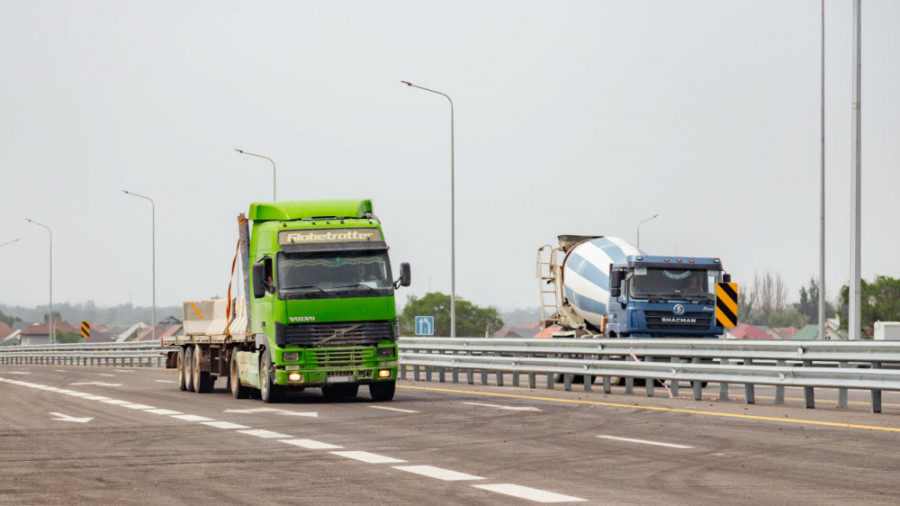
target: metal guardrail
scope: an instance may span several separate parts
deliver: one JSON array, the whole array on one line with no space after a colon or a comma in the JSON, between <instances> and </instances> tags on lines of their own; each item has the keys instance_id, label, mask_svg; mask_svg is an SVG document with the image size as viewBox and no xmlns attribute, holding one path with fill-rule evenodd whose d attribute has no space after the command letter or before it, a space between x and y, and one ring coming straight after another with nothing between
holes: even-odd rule
<instances>
[{"instance_id":1,"label":"metal guardrail","mask_svg":"<svg viewBox=\"0 0 900 506\"><path fill-rule=\"evenodd\" d=\"M446 381L446 371L451 371L453 382L459 382L459 371L465 371L468 384L474 383L474 372L480 371L482 384L486 384L489 375L495 374L497 386L503 386L505 373L511 373L513 386L519 386L520 374L527 374L529 388L536 388L538 374L545 376L547 388L554 388L555 377L562 377L565 390L571 390L574 380L581 379L586 391L591 391L593 376L601 376L604 393L610 393L612 384L623 377L627 393L633 393L634 379L644 379L647 396L653 395L656 380L663 381L674 397L678 395L679 382L691 381L694 400L701 400L703 383L719 383L721 400L728 400L730 383L744 384L746 403L755 403L755 385L770 385L776 388L775 404L784 403L784 387L803 387L806 408L815 408L814 388L838 388L838 407L847 407L847 389L870 390L872 398L872 412L880 413L882 408L881 395L882 390L900 390L900 342L768 341L689 339L548 339L440 338L401 338L400 342L400 363L412 367L414 379L420 380L423 369L426 381L432 381L432 372L437 371L441 382ZM401 371L401 379L408 375L405 366Z\"/></svg>"},{"instance_id":2,"label":"metal guardrail","mask_svg":"<svg viewBox=\"0 0 900 506\"><path fill-rule=\"evenodd\" d=\"M505 375L512 374L512 386L519 386L521 375L526 375L530 389L536 387L538 375L544 376L547 388L554 388L555 377L561 377L564 389L568 390L580 378L585 391L591 391L594 376L602 378L603 392L610 393L613 382L624 378L626 393L633 393L635 379L644 379L646 394L653 395L656 380L662 381L675 397L679 392L679 382L692 382L693 399L701 399L703 382L719 383L720 400L728 400L729 384L743 384L746 402L755 403L755 385L770 385L776 388L775 404L784 403L784 387L803 387L806 408L815 408L814 388L838 388L838 407L847 407L847 389L871 390L872 412L881 413L881 391L900 391L900 342L769 341L690 339L562 339L418 338L406 337L399 340L402 379L406 379L410 366L415 380L420 380L424 371L426 381L431 381L435 370L443 383L449 369L453 382L458 382L460 372L465 371L467 383L473 384L475 372L480 373L482 384L487 384L489 375L496 375L496 384L503 387ZM167 348L148 342L72 344L0 347L0 365L40 364L49 365L142 366L164 367Z\"/></svg>"},{"instance_id":3,"label":"metal guardrail","mask_svg":"<svg viewBox=\"0 0 900 506\"><path fill-rule=\"evenodd\" d=\"M127 342L125 343L68 344L46 345L14 346L0 347L0 365L23 365L28 364L51 365L110 366L165 367L165 348L154 342Z\"/></svg>"}]
</instances>

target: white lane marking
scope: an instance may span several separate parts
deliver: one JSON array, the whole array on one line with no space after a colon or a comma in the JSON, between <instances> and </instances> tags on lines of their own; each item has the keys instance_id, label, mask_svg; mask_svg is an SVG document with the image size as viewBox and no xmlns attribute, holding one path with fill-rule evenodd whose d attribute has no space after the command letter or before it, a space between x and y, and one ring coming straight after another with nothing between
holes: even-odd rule
<instances>
[{"instance_id":1,"label":"white lane marking","mask_svg":"<svg viewBox=\"0 0 900 506\"><path fill-rule=\"evenodd\" d=\"M333 451L332 454L368 463L378 464L379 463L404 463L406 461L363 451Z\"/></svg>"},{"instance_id":2,"label":"white lane marking","mask_svg":"<svg viewBox=\"0 0 900 506\"><path fill-rule=\"evenodd\" d=\"M285 410L274 408L267 408L242 409L232 409L224 410L225 413L242 414L267 413L273 413L288 416L295 416L318 417L317 412L298 412Z\"/></svg>"},{"instance_id":3,"label":"white lane marking","mask_svg":"<svg viewBox=\"0 0 900 506\"><path fill-rule=\"evenodd\" d=\"M95 382L78 382L76 383L72 383L68 386L79 386L92 385L112 387L117 387L123 385L120 383L115 383Z\"/></svg>"},{"instance_id":4,"label":"white lane marking","mask_svg":"<svg viewBox=\"0 0 900 506\"><path fill-rule=\"evenodd\" d=\"M61 421L81 423L85 423L93 419L93 417L88 417L78 418L67 415L61 413L53 412L48 413L52 415L57 418L53 418L54 421Z\"/></svg>"},{"instance_id":5,"label":"white lane marking","mask_svg":"<svg viewBox=\"0 0 900 506\"><path fill-rule=\"evenodd\" d=\"M67 392L66 395L85 398L91 396L91 394L80 392Z\"/></svg>"},{"instance_id":6,"label":"white lane marking","mask_svg":"<svg viewBox=\"0 0 900 506\"><path fill-rule=\"evenodd\" d=\"M426 465L416 465L412 466L395 466L392 468L420 475L445 481L485 480L485 478L468 474L440 468Z\"/></svg>"},{"instance_id":7,"label":"white lane marking","mask_svg":"<svg viewBox=\"0 0 900 506\"><path fill-rule=\"evenodd\" d=\"M486 485L472 485L473 487L489 491L532 501L542 503L575 502L585 502L585 499L559 494L529 487L512 484L490 484Z\"/></svg>"},{"instance_id":8,"label":"white lane marking","mask_svg":"<svg viewBox=\"0 0 900 506\"><path fill-rule=\"evenodd\" d=\"M110 398L103 396L94 395L90 395L85 397L85 399L92 400L97 400L102 401L109 400Z\"/></svg>"},{"instance_id":9,"label":"white lane marking","mask_svg":"<svg viewBox=\"0 0 900 506\"><path fill-rule=\"evenodd\" d=\"M115 372L124 373L132 373L136 371L132 370L129 370L117 369L112 370Z\"/></svg>"},{"instance_id":10,"label":"white lane marking","mask_svg":"<svg viewBox=\"0 0 900 506\"><path fill-rule=\"evenodd\" d=\"M177 382L169 380L155 380L155 382L165 383L169 384L173 384Z\"/></svg>"},{"instance_id":11,"label":"white lane marking","mask_svg":"<svg viewBox=\"0 0 900 506\"><path fill-rule=\"evenodd\" d=\"M131 404L131 402L122 400L112 399L107 399L109 400L101 401L108 404L116 405Z\"/></svg>"},{"instance_id":12,"label":"white lane marking","mask_svg":"<svg viewBox=\"0 0 900 506\"><path fill-rule=\"evenodd\" d=\"M183 414L183 413L176 411L165 409L153 409L151 410L147 410L146 412L155 414L160 415L164 415L168 416L173 415L179 415Z\"/></svg>"},{"instance_id":13,"label":"white lane marking","mask_svg":"<svg viewBox=\"0 0 900 506\"><path fill-rule=\"evenodd\" d=\"M340 446L308 439L282 439L280 442L296 446L307 449L338 449L344 447Z\"/></svg>"},{"instance_id":14,"label":"white lane marking","mask_svg":"<svg viewBox=\"0 0 900 506\"><path fill-rule=\"evenodd\" d=\"M115 377L115 375L111 374L102 373L98 373L99 376L110 377Z\"/></svg>"},{"instance_id":15,"label":"white lane marking","mask_svg":"<svg viewBox=\"0 0 900 506\"><path fill-rule=\"evenodd\" d=\"M53 370L56 372L68 372L65 370Z\"/></svg>"},{"instance_id":16,"label":"white lane marking","mask_svg":"<svg viewBox=\"0 0 900 506\"><path fill-rule=\"evenodd\" d=\"M381 406L371 405L370 404L369 408L379 409L404 413L418 413L418 411L404 409Z\"/></svg>"},{"instance_id":17,"label":"white lane marking","mask_svg":"<svg viewBox=\"0 0 900 506\"><path fill-rule=\"evenodd\" d=\"M131 409L140 410L144 410L155 409L155 407L147 405L132 403L130 404L124 404L121 406Z\"/></svg>"},{"instance_id":18,"label":"white lane marking","mask_svg":"<svg viewBox=\"0 0 900 506\"><path fill-rule=\"evenodd\" d=\"M200 422L213 421L213 419L195 415L185 414L183 415L171 415L171 417L182 420L194 422Z\"/></svg>"},{"instance_id":19,"label":"white lane marking","mask_svg":"<svg viewBox=\"0 0 900 506\"><path fill-rule=\"evenodd\" d=\"M212 422L203 422L203 424L217 428L224 429L248 429L249 427L247 426L225 421L214 421Z\"/></svg>"},{"instance_id":20,"label":"white lane marking","mask_svg":"<svg viewBox=\"0 0 900 506\"><path fill-rule=\"evenodd\" d=\"M12 371L11 371L7 373L9 374L20 375L29 375L30 373L30 372Z\"/></svg>"},{"instance_id":21,"label":"white lane marking","mask_svg":"<svg viewBox=\"0 0 900 506\"><path fill-rule=\"evenodd\" d=\"M283 434L271 431L260 429L250 429L246 430L239 430L238 432L266 439L277 439L290 438L290 435Z\"/></svg>"},{"instance_id":22,"label":"white lane marking","mask_svg":"<svg viewBox=\"0 0 900 506\"><path fill-rule=\"evenodd\" d=\"M524 407L506 406L493 404L470 402L463 402L463 404L486 407L491 407L505 410L524 411L536 411L540 413L541 409L534 407Z\"/></svg>"},{"instance_id":23,"label":"white lane marking","mask_svg":"<svg viewBox=\"0 0 900 506\"><path fill-rule=\"evenodd\" d=\"M626 442L659 446L681 449L690 449L695 448L692 446L675 444L653 441L619 437L603 435L599 435L598 438Z\"/></svg>"}]
</instances>

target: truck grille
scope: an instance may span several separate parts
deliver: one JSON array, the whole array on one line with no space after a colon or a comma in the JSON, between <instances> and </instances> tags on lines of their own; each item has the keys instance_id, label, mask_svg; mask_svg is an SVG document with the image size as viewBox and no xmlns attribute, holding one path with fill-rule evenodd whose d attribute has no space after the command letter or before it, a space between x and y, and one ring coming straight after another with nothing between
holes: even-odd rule
<instances>
[{"instance_id":1,"label":"truck grille","mask_svg":"<svg viewBox=\"0 0 900 506\"><path fill-rule=\"evenodd\" d=\"M306 355L309 365L313 367L326 367L330 368L345 367L358 367L362 366L367 354L373 356L372 348L350 348L348 349L316 350Z\"/></svg>"},{"instance_id":2,"label":"truck grille","mask_svg":"<svg viewBox=\"0 0 900 506\"><path fill-rule=\"evenodd\" d=\"M313 323L290 325L284 326L284 344L295 345L306 347L368 346L377 344L383 339L394 339L390 321L365 321L361 322Z\"/></svg>"},{"instance_id":3,"label":"truck grille","mask_svg":"<svg viewBox=\"0 0 900 506\"><path fill-rule=\"evenodd\" d=\"M646 311L645 316L648 330L705 330L709 329L713 315L707 312L687 312L682 315L676 315L669 311Z\"/></svg>"}]
</instances>

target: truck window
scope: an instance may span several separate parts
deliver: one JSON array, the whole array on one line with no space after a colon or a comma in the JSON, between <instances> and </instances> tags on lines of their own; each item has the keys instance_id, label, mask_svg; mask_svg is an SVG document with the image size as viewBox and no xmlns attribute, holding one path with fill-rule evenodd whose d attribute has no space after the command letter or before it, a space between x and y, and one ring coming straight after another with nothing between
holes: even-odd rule
<instances>
[{"instance_id":1,"label":"truck window","mask_svg":"<svg viewBox=\"0 0 900 506\"><path fill-rule=\"evenodd\" d=\"M387 253L382 251L342 252L279 253L276 264L278 292L290 294L290 298L324 298L374 296L384 296L394 293Z\"/></svg>"},{"instance_id":2,"label":"truck window","mask_svg":"<svg viewBox=\"0 0 900 506\"><path fill-rule=\"evenodd\" d=\"M630 282L630 296L637 299L686 300L713 301L715 293L715 283L709 281L718 277L718 271L711 271L695 269L680 269L646 268L636 268Z\"/></svg>"}]
</instances>

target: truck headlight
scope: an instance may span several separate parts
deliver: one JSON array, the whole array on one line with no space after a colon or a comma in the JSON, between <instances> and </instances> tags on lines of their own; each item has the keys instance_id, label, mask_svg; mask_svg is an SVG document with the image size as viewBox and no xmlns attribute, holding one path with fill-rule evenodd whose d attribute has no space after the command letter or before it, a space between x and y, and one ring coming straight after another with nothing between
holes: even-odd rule
<instances>
[{"instance_id":1,"label":"truck headlight","mask_svg":"<svg viewBox=\"0 0 900 506\"><path fill-rule=\"evenodd\" d=\"M295 362L299 361L299 352L283 352L282 355L282 360L285 362Z\"/></svg>"},{"instance_id":2,"label":"truck headlight","mask_svg":"<svg viewBox=\"0 0 900 506\"><path fill-rule=\"evenodd\" d=\"M378 372L378 377L381 378L390 378L391 376L391 370L387 369L380 369Z\"/></svg>"},{"instance_id":3,"label":"truck headlight","mask_svg":"<svg viewBox=\"0 0 900 506\"><path fill-rule=\"evenodd\" d=\"M302 381L302 374L295 372L289 374L289 380L292 381L297 382Z\"/></svg>"}]
</instances>

